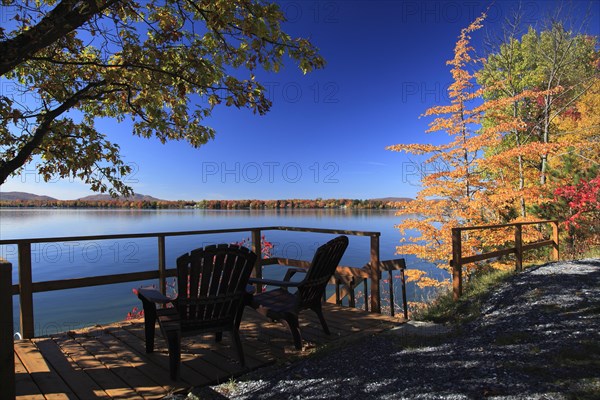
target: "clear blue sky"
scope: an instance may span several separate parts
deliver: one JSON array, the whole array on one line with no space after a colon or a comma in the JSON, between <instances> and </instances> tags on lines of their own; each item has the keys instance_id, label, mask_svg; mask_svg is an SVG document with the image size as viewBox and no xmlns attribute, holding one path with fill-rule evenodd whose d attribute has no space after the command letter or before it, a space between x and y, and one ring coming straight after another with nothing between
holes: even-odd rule
<instances>
[{"instance_id":1,"label":"clear blue sky","mask_svg":"<svg viewBox=\"0 0 600 400\"><path fill-rule=\"evenodd\" d=\"M369 198L393 196L414 196L418 190L418 177L407 155L386 151L385 146L399 143L430 142L436 143L444 139L443 134L425 134L429 118L418 118L429 106L446 102L446 88L450 81L450 74L445 62L451 57L456 38L465 26L491 3L486 1L392 1L319 1L281 1L281 5L289 21L285 27L291 34L310 37L327 61L326 69L303 76L291 61L280 74L260 74L259 78L270 91L273 107L267 115L260 117L246 110L218 108L208 123L217 130L217 138L197 150L182 142L174 142L163 145L157 141L132 137L130 124L106 120L99 123L113 141L119 143L126 162L134 168L134 173L126 178L136 192L170 200L194 199ZM45 184L29 167L24 173L2 185L1 191L24 191L70 199L92 194L80 181L57 180ZM515 10L519 2L497 1L491 5L485 27L474 35L474 43L482 54L484 36L498 30L503 20ZM588 9L592 13L586 33L598 35L600 31L600 1L572 1L570 15L577 23ZM520 1L525 24L536 25L560 3L548 1Z\"/></svg>"}]
</instances>

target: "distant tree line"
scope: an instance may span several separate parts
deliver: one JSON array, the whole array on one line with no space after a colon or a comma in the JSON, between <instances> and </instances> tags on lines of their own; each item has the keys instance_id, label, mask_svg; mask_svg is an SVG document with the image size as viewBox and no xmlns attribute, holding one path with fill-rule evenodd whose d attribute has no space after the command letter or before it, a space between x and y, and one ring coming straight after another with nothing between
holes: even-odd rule
<instances>
[{"instance_id":1,"label":"distant tree line","mask_svg":"<svg viewBox=\"0 0 600 400\"><path fill-rule=\"evenodd\" d=\"M216 210L259 209L318 209L333 208L356 209L399 209L404 202L373 200L345 199L316 199L312 200L304 199L270 200L216 200L188 201L132 201L116 199L114 200L0 200L0 207L41 208L118 208L141 209L182 209L191 208Z\"/></svg>"},{"instance_id":2,"label":"distant tree line","mask_svg":"<svg viewBox=\"0 0 600 400\"><path fill-rule=\"evenodd\" d=\"M195 204L195 207L205 209L311 209L334 208L363 209L392 209L399 208L403 202L372 200L346 199L322 199L318 198L313 200L307 199L269 200L203 200Z\"/></svg>"},{"instance_id":3,"label":"distant tree line","mask_svg":"<svg viewBox=\"0 0 600 400\"><path fill-rule=\"evenodd\" d=\"M0 207L43 208L119 208L142 209L181 209L194 207L195 201L146 201L134 200L136 201L115 199L113 200L0 200Z\"/></svg>"}]
</instances>

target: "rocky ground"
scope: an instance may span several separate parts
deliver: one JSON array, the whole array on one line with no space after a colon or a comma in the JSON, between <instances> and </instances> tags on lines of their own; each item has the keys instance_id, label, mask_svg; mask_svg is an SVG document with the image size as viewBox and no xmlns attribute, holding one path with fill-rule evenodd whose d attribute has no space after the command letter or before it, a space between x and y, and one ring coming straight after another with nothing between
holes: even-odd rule
<instances>
[{"instance_id":1,"label":"rocky ground","mask_svg":"<svg viewBox=\"0 0 600 400\"><path fill-rule=\"evenodd\" d=\"M205 391L197 392L201 398L212 397L238 399L442 399L600 399L600 260L589 260L552 263L529 269L508 279L485 301L481 317L457 328L415 323L383 334L366 338L349 346L322 352L289 365L268 368L215 388L211 396Z\"/></svg>"}]
</instances>

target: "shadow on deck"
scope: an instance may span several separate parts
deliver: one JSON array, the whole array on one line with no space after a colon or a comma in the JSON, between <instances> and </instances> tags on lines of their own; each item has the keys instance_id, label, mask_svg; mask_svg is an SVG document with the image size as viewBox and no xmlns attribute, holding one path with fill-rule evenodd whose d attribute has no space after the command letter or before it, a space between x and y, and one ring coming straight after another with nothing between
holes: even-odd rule
<instances>
[{"instance_id":1,"label":"shadow on deck","mask_svg":"<svg viewBox=\"0 0 600 400\"><path fill-rule=\"evenodd\" d=\"M361 335L377 333L401 323L400 319L324 303L324 310L332 335L323 334L317 316L311 312L302 312L300 322L305 347L303 351L296 351L290 334L281 323L272 323L251 309L246 309L240 331L247 361L245 369L238 363L235 351L231 346L231 337L225 332L222 343L215 343L213 334L182 339L181 381L174 382L169 379L168 355L164 341L157 331L156 352L145 354L143 321L117 323L51 336L15 342L15 366L17 399L26 399L159 398L181 389L219 383L291 356L301 356L310 354L310 349L325 345L354 339Z\"/></svg>"}]
</instances>

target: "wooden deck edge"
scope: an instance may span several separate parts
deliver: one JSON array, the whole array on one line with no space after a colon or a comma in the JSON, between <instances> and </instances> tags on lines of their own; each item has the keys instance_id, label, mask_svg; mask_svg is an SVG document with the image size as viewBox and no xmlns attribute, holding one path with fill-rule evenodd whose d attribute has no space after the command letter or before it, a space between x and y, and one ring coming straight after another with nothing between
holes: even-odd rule
<instances>
[{"instance_id":1,"label":"wooden deck edge","mask_svg":"<svg viewBox=\"0 0 600 400\"><path fill-rule=\"evenodd\" d=\"M335 305L326 305L323 310L333 335L328 336L323 333L318 318L309 311L301 318L310 325L305 327L304 342L307 346L301 351L294 351L291 336L283 324L257 321L249 317L245 348L247 354L254 362L243 367L223 370L231 358L229 347L225 351L212 348L212 343L191 343L191 353L203 354L198 358L182 364L182 368L189 369L185 382L166 386L157 373L167 371L164 358L149 357L146 361L148 365L138 366L145 358L143 330L143 319L118 321L110 324L91 326L71 331L47 335L15 343L16 357L15 369L19 372L18 386L33 398L43 398L56 393L57 398L89 398L89 393L100 393L108 397L128 394L136 398L154 398L158 392L171 393L185 393L194 388L209 390L213 386L249 375L271 374L284 365L298 362L322 353L346 347L369 336L383 333L405 323L405 319L378 314L368 313L363 310ZM119 385L107 386L105 379L98 381L104 371L97 372L90 365L89 357L93 357L94 365L102 366L113 373ZM22 364L21 360L25 347L32 352ZM121 377L117 371L123 368L132 368L126 376ZM68 381L81 375L86 379L74 383ZM123 351L132 351L131 357L121 357ZM135 382L149 382L136 389ZM86 355L86 359L76 360L79 353ZM59 351L63 352L65 360L59 359ZM210 375L202 368L212 367ZM157 346L161 340L161 335L157 334ZM116 342L119 346L111 348ZM71 350L79 352L71 354ZM205 350L209 356L204 355Z\"/></svg>"}]
</instances>

